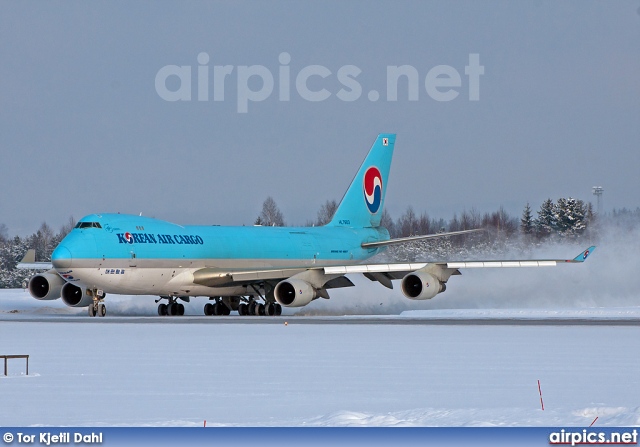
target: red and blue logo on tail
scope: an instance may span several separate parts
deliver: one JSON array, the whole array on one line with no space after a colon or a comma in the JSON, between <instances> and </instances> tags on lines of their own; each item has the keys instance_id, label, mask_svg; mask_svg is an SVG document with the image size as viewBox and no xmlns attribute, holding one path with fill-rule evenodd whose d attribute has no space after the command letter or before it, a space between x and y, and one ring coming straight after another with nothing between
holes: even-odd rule
<instances>
[{"instance_id":1,"label":"red and blue logo on tail","mask_svg":"<svg viewBox=\"0 0 640 447\"><path fill-rule=\"evenodd\" d=\"M374 214L378 212L380 208L382 199L382 191L383 185L381 173L377 167L371 165L365 173L363 181L365 202L370 213Z\"/></svg>"},{"instance_id":2,"label":"red and blue logo on tail","mask_svg":"<svg viewBox=\"0 0 640 447\"><path fill-rule=\"evenodd\" d=\"M568 261L569 262L584 262L590 254L594 251L596 247L595 246L591 246L576 257L572 260Z\"/></svg>"},{"instance_id":3,"label":"red and blue logo on tail","mask_svg":"<svg viewBox=\"0 0 640 447\"><path fill-rule=\"evenodd\" d=\"M396 138L395 134L379 134L352 181L337 209L331 221L326 225L335 226L345 226L353 228L374 228L380 226L384 204L386 190L392 157Z\"/></svg>"}]
</instances>

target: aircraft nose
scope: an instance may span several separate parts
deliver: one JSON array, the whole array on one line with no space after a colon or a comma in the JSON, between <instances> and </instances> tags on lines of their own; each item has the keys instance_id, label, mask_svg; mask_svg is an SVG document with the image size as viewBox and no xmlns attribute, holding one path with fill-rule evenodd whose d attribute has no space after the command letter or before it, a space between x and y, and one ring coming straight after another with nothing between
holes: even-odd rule
<instances>
[{"instance_id":1,"label":"aircraft nose","mask_svg":"<svg viewBox=\"0 0 640 447\"><path fill-rule=\"evenodd\" d=\"M72 257L71 253L67 247L60 245L53 251L51 258L53 267L57 269L65 269L71 267Z\"/></svg>"}]
</instances>

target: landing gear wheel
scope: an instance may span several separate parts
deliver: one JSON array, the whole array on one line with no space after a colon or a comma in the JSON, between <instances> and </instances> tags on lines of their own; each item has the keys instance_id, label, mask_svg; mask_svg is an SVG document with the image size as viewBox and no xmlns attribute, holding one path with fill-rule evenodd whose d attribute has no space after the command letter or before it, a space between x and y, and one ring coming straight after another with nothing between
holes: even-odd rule
<instances>
[{"instance_id":1,"label":"landing gear wheel","mask_svg":"<svg viewBox=\"0 0 640 447\"><path fill-rule=\"evenodd\" d=\"M264 316L265 314L265 308L264 304L260 303L261 304L256 305L255 311L255 315L258 316Z\"/></svg>"},{"instance_id":2,"label":"landing gear wheel","mask_svg":"<svg viewBox=\"0 0 640 447\"><path fill-rule=\"evenodd\" d=\"M214 315L213 310L213 304L209 303L206 303L204 307L204 313L206 316L210 316Z\"/></svg>"},{"instance_id":3,"label":"landing gear wheel","mask_svg":"<svg viewBox=\"0 0 640 447\"><path fill-rule=\"evenodd\" d=\"M179 304L174 302L169 305L168 306L168 315L172 316L176 316L179 315Z\"/></svg>"},{"instance_id":4,"label":"landing gear wheel","mask_svg":"<svg viewBox=\"0 0 640 447\"><path fill-rule=\"evenodd\" d=\"M179 303L177 304L178 308L178 315L182 316L184 315L185 309L184 305L181 303Z\"/></svg>"},{"instance_id":5,"label":"landing gear wheel","mask_svg":"<svg viewBox=\"0 0 640 447\"><path fill-rule=\"evenodd\" d=\"M230 309L222 302L218 302L213 305L213 314L217 316L222 316L229 315L230 313Z\"/></svg>"},{"instance_id":6,"label":"landing gear wheel","mask_svg":"<svg viewBox=\"0 0 640 447\"><path fill-rule=\"evenodd\" d=\"M273 303L269 303L265 305L265 310L264 312L266 316L274 316L276 315L276 311L275 304Z\"/></svg>"},{"instance_id":7,"label":"landing gear wheel","mask_svg":"<svg viewBox=\"0 0 640 447\"><path fill-rule=\"evenodd\" d=\"M275 303L276 313L276 314L274 315L279 316L282 314L282 307L279 303Z\"/></svg>"},{"instance_id":8,"label":"landing gear wheel","mask_svg":"<svg viewBox=\"0 0 640 447\"><path fill-rule=\"evenodd\" d=\"M164 303L163 303L158 306L158 315L161 316L167 316L168 314L168 309L166 304Z\"/></svg>"},{"instance_id":9,"label":"landing gear wheel","mask_svg":"<svg viewBox=\"0 0 640 447\"><path fill-rule=\"evenodd\" d=\"M248 308L247 304L243 303L241 303L238 307L238 313L240 316L244 316L248 314Z\"/></svg>"},{"instance_id":10,"label":"landing gear wheel","mask_svg":"<svg viewBox=\"0 0 640 447\"><path fill-rule=\"evenodd\" d=\"M96 311L95 304L90 304L88 308L88 313L89 317L95 317L96 313Z\"/></svg>"},{"instance_id":11,"label":"landing gear wheel","mask_svg":"<svg viewBox=\"0 0 640 447\"><path fill-rule=\"evenodd\" d=\"M248 307L248 311L247 315L256 315L256 310L257 303L254 301L250 301Z\"/></svg>"},{"instance_id":12,"label":"landing gear wheel","mask_svg":"<svg viewBox=\"0 0 640 447\"><path fill-rule=\"evenodd\" d=\"M99 303L98 305L97 314L99 317L105 317L107 312L106 307L107 306L103 303Z\"/></svg>"}]
</instances>

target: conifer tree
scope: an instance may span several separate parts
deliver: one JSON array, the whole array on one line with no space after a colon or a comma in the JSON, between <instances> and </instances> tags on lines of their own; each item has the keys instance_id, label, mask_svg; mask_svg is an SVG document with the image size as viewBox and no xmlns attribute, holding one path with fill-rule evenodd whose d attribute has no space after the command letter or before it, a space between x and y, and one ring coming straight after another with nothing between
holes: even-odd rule
<instances>
[{"instance_id":1,"label":"conifer tree","mask_svg":"<svg viewBox=\"0 0 640 447\"><path fill-rule=\"evenodd\" d=\"M534 224L532 216L531 208L529 202L527 202L520 221L520 227L521 231L524 235L529 236L533 234L534 230Z\"/></svg>"},{"instance_id":2,"label":"conifer tree","mask_svg":"<svg viewBox=\"0 0 640 447\"><path fill-rule=\"evenodd\" d=\"M555 225L557 233L562 237L575 238L581 235L586 230L586 221L587 209L582 200L569 197L570 198L562 198L558 199L555 209Z\"/></svg>"},{"instance_id":3,"label":"conifer tree","mask_svg":"<svg viewBox=\"0 0 640 447\"><path fill-rule=\"evenodd\" d=\"M539 238L547 238L554 232L556 227L555 216L555 206L552 200L550 199L545 200L537 213L538 217L534 222L536 233Z\"/></svg>"}]
</instances>

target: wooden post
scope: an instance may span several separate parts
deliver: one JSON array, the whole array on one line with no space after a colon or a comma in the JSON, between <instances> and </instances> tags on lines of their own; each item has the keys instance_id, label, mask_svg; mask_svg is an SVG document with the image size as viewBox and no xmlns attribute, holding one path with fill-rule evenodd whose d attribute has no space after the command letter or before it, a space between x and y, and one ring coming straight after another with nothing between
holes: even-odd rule
<instances>
[{"instance_id":1,"label":"wooden post","mask_svg":"<svg viewBox=\"0 0 640 447\"><path fill-rule=\"evenodd\" d=\"M26 359L26 375L29 375L28 368L29 370L29 355L0 355L0 358L4 358L4 375L8 377L8 359L18 358L22 358Z\"/></svg>"}]
</instances>

